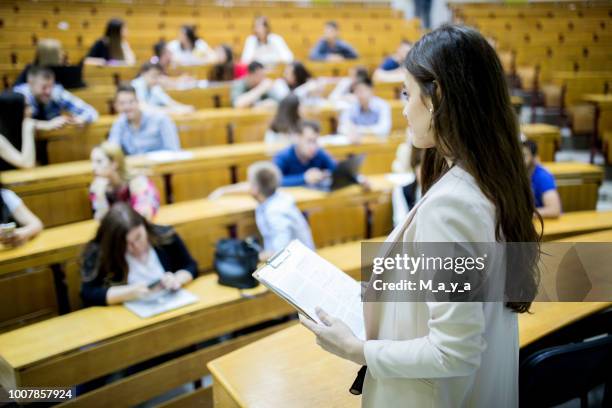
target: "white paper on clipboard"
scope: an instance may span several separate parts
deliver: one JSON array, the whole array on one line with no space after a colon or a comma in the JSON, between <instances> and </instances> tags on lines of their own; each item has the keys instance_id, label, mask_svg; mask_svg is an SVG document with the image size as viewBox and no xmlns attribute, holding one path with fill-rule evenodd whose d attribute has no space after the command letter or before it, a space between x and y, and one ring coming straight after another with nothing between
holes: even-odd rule
<instances>
[{"instance_id":1,"label":"white paper on clipboard","mask_svg":"<svg viewBox=\"0 0 612 408\"><path fill-rule=\"evenodd\" d=\"M288 246L273 257L252 275L260 282L293 306L301 313L320 323L315 311L317 306L346 323L357 337L364 340L365 336L361 297L361 287L359 283L329 262L297 240L293 240Z\"/></svg>"}]
</instances>

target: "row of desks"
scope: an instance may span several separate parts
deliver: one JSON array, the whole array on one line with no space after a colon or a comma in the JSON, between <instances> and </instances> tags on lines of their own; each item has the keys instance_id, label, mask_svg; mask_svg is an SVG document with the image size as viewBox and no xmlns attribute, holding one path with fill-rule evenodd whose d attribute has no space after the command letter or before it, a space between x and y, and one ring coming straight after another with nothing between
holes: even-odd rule
<instances>
[{"instance_id":1,"label":"row of desks","mask_svg":"<svg viewBox=\"0 0 612 408\"><path fill-rule=\"evenodd\" d=\"M0 384L5 388L20 386L70 386L117 371L130 365L186 347L233 330L293 312L291 308L277 297L260 287L247 293L218 285L214 276L208 275L197 279L187 287L201 299L192 305L148 319L140 319L121 306L88 308L41 322L0 335ZM355 372L352 365L342 369L342 362L319 352L312 338L299 329L293 329L259 344L255 347L239 352L242 358L234 359L238 352L210 365L215 378L215 385L231 384L228 389L243 390L234 394L235 403L242 401L242 392L253 392L254 379L267 378L256 382L261 388L274 384L280 387L267 394L294 398L302 389L301 378L316 386L304 386L303 391L315 390L305 402L321 394L321 383L331 383L338 396L343 395ZM167 386L178 386L171 375L182 364L184 371L180 377L186 383L209 373L204 364L233 349L232 343L223 349L222 344L211 349L202 349L94 391L71 403L90 406L133 405L165 391ZM583 316L604 308L609 304L592 304L551 303L534 305L534 315L520 315L521 346L527 345L544 335ZM359 242L352 242L318 250L322 256L356 279L360 273ZM163 378L166 382L158 389L151 389L146 380L151 378ZM611 239L610 230L604 235L600 234L599 239ZM252 386L243 389L240 381L245 381ZM311 381L324 375L326 381ZM297 356L305 357L303 361L291 360ZM128 389L132 396L123 399Z\"/></svg>"},{"instance_id":2,"label":"row of desks","mask_svg":"<svg viewBox=\"0 0 612 408\"><path fill-rule=\"evenodd\" d=\"M257 143L246 144L189 149L190 155L180 160L165 162L154 161L146 157L129 157L129 163L139 172L149 175L160 190L162 203L181 202L205 197L217 187L245 180L247 167L257 160L269 160L282 146ZM87 192L93 177L89 160L45 166L27 170L7 171L0 174L4 186L18 194L32 211L38 215L47 227L81 221L91 218L91 208ZM595 209L600 185L604 177L603 168L594 165L574 162L546 162L545 167L555 176L565 212ZM341 145L329 145L325 147L336 159L342 159L352 154L365 154L366 158L361 170L366 175L389 172L398 146L403 137L395 137L386 142L373 138L367 138L361 144Z\"/></svg>"},{"instance_id":3,"label":"row of desks","mask_svg":"<svg viewBox=\"0 0 612 408\"><path fill-rule=\"evenodd\" d=\"M215 407L253 407L263 404L267 407L309 407L316 406L357 407L361 406L361 398L350 394L348 390L360 367L354 363L337 357L321 349L316 343L315 335L297 323L291 327L264 338L210 362L208 366L213 376L213 399ZM533 314L523 314L519 316L520 347L524 347L536 339L587 316L612 306L612 302L607 303L535 303L532 308Z\"/></svg>"},{"instance_id":4,"label":"row of desks","mask_svg":"<svg viewBox=\"0 0 612 408\"><path fill-rule=\"evenodd\" d=\"M95 234L98 224L94 219L44 230L31 241L18 248L0 250L0 331L81 307L80 290L80 254L84 246ZM392 185L384 176L372 177L372 190L364 191L358 186L353 186L331 193L305 188L291 188L286 190L294 196L300 209L306 213L312 230L316 246L321 247L340 242L361 239L386 233L391 227L391 205L390 200ZM244 237L258 233L254 221L255 200L247 195L226 196L216 200L202 199L162 206L155 219L156 223L173 226L183 239L203 272L212 268L215 243L220 239L233 236Z\"/></svg>"},{"instance_id":5,"label":"row of desks","mask_svg":"<svg viewBox=\"0 0 612 408\"><path fill-rule=\"evenodd\" d=\"M274 110L221 108L222 109L203 109L190 114L173 116L183 148L201 147L263 141L265 132L274 115ZM88 159L93 147L106 140L111 127L117 116L103 115L96 122L83 127L69 127L49 132L37 132L37 142L42 143L41 150L46 152L48 163L60 163ZM340 110L332 104L327 103L319 107L313 107L306 110L305 117L317 120L322 124L322 134L335 134ZM390 100L392 115L392 130L397 131L406 130L407 121L402 117L403 104L401 100ZM185 91L186 95L197 94L200 90ZM540 134L541 129L535 129L536 133ZM222 88L216 88L220 93ZM184 98L183 102L190 102Z\"/></svg>"},{"instance_id":6,"label":"row of desks","mask_svg":"<svg viewBox=\"0 0 612 408\"><path fill-rule=\"evenodd\" d=\"M254 161L271 159L276 152L284 147L280 145L271 145L260 142L189 149L189 155L179 160L163 162L151 160L149 156L133 156L128 159L128 163L139 172L149 175L157 186L162 196L162 202L169 203L204 198L216 188L239 181L245 180L247 167ZM32 211L38 215L46 226L54 226L91 219L91 208L87 192L93 176L89 160L45 166L26 170L7 171L0 174L4 186L18 194ZM403 139L403 135L398 135L385 142L372 137L364 140L361 144L331 145L326 147L335 158L342 159L351 154L366 154L366 159L361 170L366 174L384 173L389 171L398 145Z\"/></svg>"},{"instance_id":7,"label":"row of desks","mask_svg":"<svg viewBox=\"0 0 612 408\"><path fill-rule=\"evenodd\" d=\"M23 246L15 249L0 251L0 300L0 327L9 328L52 316L60 312L78 309L81 304L79 294L80 283L79 256L85 243L93 237L98 224L93 219L44 230L41 234ZM392 184L383 176L371 176L373 191L365 192L356 186L332 193L328 193L302 188L290 188L300 208L307 214L316 244L320 247L342 242L386 234L391 228L392 213L390 199ZM234 236L244 237L256 233L253 213L256 203L250 197L234 196L214 200L200 199L162 206L155 222L174 226L203 270L208 270L212 267L214 243L219 239ZM579 211L563 214L559 219L545 220L543 235L545 240L559 239L573 235L612 228L612 212Z\"/></svg>"}]
</instances>

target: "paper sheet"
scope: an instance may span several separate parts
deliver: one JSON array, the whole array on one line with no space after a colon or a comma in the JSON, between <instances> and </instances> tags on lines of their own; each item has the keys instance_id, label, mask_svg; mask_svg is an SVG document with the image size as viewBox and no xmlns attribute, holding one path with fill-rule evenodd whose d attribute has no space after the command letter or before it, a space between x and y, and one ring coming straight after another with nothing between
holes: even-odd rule
<instances>
[{"instance_id":1,"label":"paper sheet","mask_svg":"<svg viewBox=\"0 0 612 408\"><path fill-rule=\"evenodd\" d=\"M363 319L360 284L335 266L295 239L283 250L276 255L264 266L255 272L254 276L263 284L314 320L320 323L314 309L318 306L328 313L344 321L351 329L355 335L361 339L365 339L365 332Z\"/></svg>"},{"instance_id":2,"label":"paper sheet","mask_svg":"<svg viewBox=\"0 0 612 408\"><path fill-rule=\"evenodd\" d=\"M126 302L125 301L124 306L137 315L142 318L147 318L197 302L198 297L185 289L180 289L180 290L173 292L166 290L161 291L145 298Z\"/></svg>"}]
</instances>

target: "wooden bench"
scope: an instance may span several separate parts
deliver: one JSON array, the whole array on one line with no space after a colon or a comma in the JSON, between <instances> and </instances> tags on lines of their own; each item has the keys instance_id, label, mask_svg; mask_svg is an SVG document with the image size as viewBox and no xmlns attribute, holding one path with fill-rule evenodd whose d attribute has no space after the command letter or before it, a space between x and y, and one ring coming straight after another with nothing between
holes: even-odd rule
<instances>
[{"instance_id":1,"label":"wooden bench","mask_svg":"<svg viewBox=\"0 0 612 408\"><path fill-rule=\"evenodd\" d=\"M163 202L176 202L205 197L217 187L245 179L246 167L255 161L269 159L281 146L270 147L260 143L192 149L193 158L172 163L156 163L132 157L129 162L149 174L161 193ZM19 195L30 209L40 217L46 226L55 226L91 218L91 208L87 193L92 177L91 166L88 160L47 166L26 170L14 170L1 173L4 185ZM564 212L595 209L599 187L603 179L603 170L597 166L575 162L563 163L548 162L544 164L556 178ZM373 138L359 145L337 146L327 146L328 151L338 159L345 158L350 154L367 154L362 170L364 174L384 173L389 172L400 137L389 143L385 143Z\"/></svg>"},{"instance_id":2,"label":"wooden bench","mask_svg":"<svg viewBox=\"0 0 612 408\"><path fill-rule=\"evenodd\" d=\"M189 114L172 116L177 127L182 147L187 148L250 142L263 142L265 132L274 115L274 111L262 109L247 109L224 108L220 109L204 109ZM70 126L54 131L38 132L36 136L41 151L45 152L47 156L39 159L43 164L53 164L88 159L92 148L106 139L112 125L117 117L109 115L103 115L96 122L83 127ZM340 112L333 104L325 104L319 107L305 108L305 117L320 121L325 134L335 133ZM389 101L392 112L392 131L406 130L407 122L402 115L403 103L398 100ZM217 91L211 91L212 95Z\"/></svg>"},{"instance_id":3,"label":"wooden bench","mask_svg":"<svg viewBox=\"0 0 612 408\"><path fill-rule=\"evenodd\" d=\"M204 148L188 149L192 157L182 160L162 163L135 156L129 158L128 163L151 177L162 195L162 202L176 202L205 197L215 189L221 186L244 180L246 176L246 168L254 161L271 159L274 153L282 149L283 145L267 145L263 143L244 143L235 145L213 146ZM54 226L89 219L92 214L87 192L93 176L89 160L45 166L26 170L3 171L1 175L4 185L18 194L30 209L38 215L46 226ZM403 138L398 136L385 143L375 138L366 138L361 145L332 145L325 147L336 159L343 159L352 154L367 154L362 169L362 173L369 174L389 172L397 146Z\"/></svg>"},{"instance_id":4,"label":"wooden bench","mask_svg":"<svg viewBox=\"0 0 612 408\"><path fill-rule=\"evenodd\" d=\"M84 246L95 234L98 223L90 220L44 230L41 234L21 247L0 250L0 330L31 322L81 307L79 292L80 286L80 254ZM391 229L391 206L390 199L392 184L383 177L372 176L372 190L366 192L356 185L331 193L305 188L291 188L287 189L295 198L299 208L306 214L317 246L322 247L342 242L370 237L374 234L387 234ZM255 200L248 196L229 196L214 200L194 200L163 206L154 221L160 224L173 226L180 235L203 271L211 271L215 242L219 239L234 236L243 237L257 233L254 221Z\"/></svg>"}]
</instances>

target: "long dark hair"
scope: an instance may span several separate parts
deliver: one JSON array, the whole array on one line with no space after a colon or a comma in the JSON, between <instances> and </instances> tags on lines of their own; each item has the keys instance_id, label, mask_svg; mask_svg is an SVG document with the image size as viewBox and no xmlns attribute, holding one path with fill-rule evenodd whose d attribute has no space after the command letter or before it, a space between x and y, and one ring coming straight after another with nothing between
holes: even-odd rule
<instances>
[{"instance_id":1,"label":"long dark hair","mask_svg":"<svg viewBox=\"0 0 612 408\"><path fill-rule=\"evenodd\" d=\"M25 107L25 99L22 93L10 92L0 93L0 134L1 134L10 141L17 150L21 150L22 128L22 124L24 119Z\"/></svg>"},{"instance_id":2,"label":"long dark hair","mask_svg":"<svg viewBox=\"0 0 612 408\"><path fill-rule=\"evenodd\" d=\"M294 75L295 79L295 84L289 86L292 90L306 83L312 76L310 72L306 68L303 63L297 61L293 61L290 65Z\"/></svg>"},{"instance_id":3,"label":"long dark hair","mask_svg":"<svg viewBox=\"0 0 612 408\"><path fill-rule=\"evenodd\" d=\"M275 116L270 126L271 130L277 133L293 133L298 131L301 118L299 114L299 99L295 94L290 94L281 101L279 105Z\"/></svg>"},{"instance_id":4,"label":"long dark hair","mask_svg":"<svg viewBox=\"0 0 612 408\"><path fill-rule=\"evenodd\" d=\"M83 260L96 262L93 267L83 268L83 281L88 282L95 280L101 280L108 284L122 282L127 278L128 268L125 256L127 248L126 237L129 231L135 227L144 226L146 230L149 242L153 246L163 245L169 241L174 232L170 229L162 233L160 228L150 223L141 215L125 203L120 202L113 205L101 221L94 239L87 244L83 253ZM91 254L96 254L94 258Z\"/></svg>"},{"instance_id":5,"label":"long dark hair","mask_svg":"<svg viewBox=\"0 0 612 408\"><path fill-rule=\"evenodd\" d=\"M226 58L224 63L216 64L211 71L209 79L212 81L230 81L234 79L234 61L233 50L229 45L223 44L219 47L221 47L224 53Z\"/></svg>"},{"instance_id":6,"label":"long dark hair","mask_svg":"<svg viewBox=\"0 0 612 408\"><path fill-rule=\"evenodd\" d=\"M449 168L445 157L449 157L471 174L484 194L496 206L496 241L533 243L528 250L518 254L506 253L506 295L510 286L521 288L520 301L513 301L514 296L510 296L506 306L519 313L528 311L537 291L539 280L538 260L540 236L533 223L535 205L519 141L519 126L511 103L503 69L496 53L483 36L473 29L456 25L445 25L421 38L408 53L404 66L415 79L421 90L421 94L430 98L433 105L432 126L434 131L435 147L425 151L422 167L423 192L427 191Z\"/></svg>"},{"instance_id":7,"label":"long dark hair","mask_svg":"<svg viewBox=\"0 0 612 408\"><path fill-rule=\"evenodd\" d=\"M25 99L23 94L12 92L3 92L0 96L0 134L4 136L17 150L21 150L22 144L22 127L24 118L25 106ZM5 161L0 158L0 170L14 169L13 165Z\"/></svg>"},{"instance_id":8,"label":"long dark hair","mask_svg":"<svg viewBox=\"0 0 612 408\"><path fill-rule=\"evenodd\" d=\"M114 60L123 60L124 58L123 51L121 46L122 42L121 30L122 30L124 24L123 20L117 18L113 18L107 22L105 33L105 40L109 47L110 58Z\"/></svg>"},{"instance_id":9,"label":"long dark hair","mask_svg":"<svg viewBox=\"0 0 612 408\"><path fill-rule=\"evenodd\" d=\"M196 33L196 27L192 25L183 25L181 28L191 45L191 49L195 48L195 44L198 39L198 37ZM183 45L181 43L180 45L181 49L183 49Z\"/></svg>"}]
</instances>

